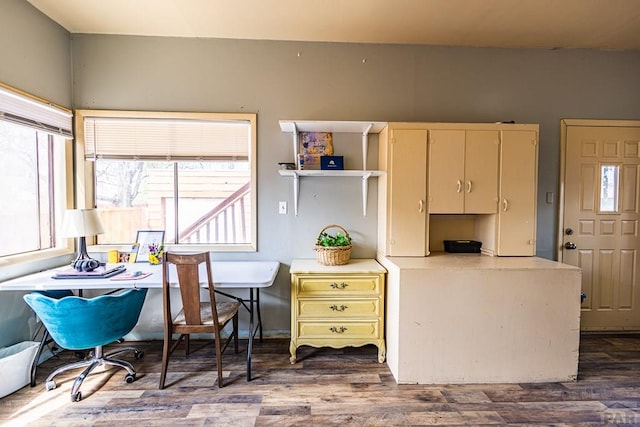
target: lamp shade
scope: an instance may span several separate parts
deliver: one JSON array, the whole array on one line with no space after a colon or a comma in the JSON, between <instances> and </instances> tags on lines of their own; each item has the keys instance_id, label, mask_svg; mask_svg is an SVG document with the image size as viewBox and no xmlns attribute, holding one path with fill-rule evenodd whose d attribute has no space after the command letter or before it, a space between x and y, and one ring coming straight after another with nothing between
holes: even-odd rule
<instances>
[{"instance_id":1,"label":"lamp shade","mask_svg":"<svg viewBox=\"0 0 640 427\"><path fill-rule=\"evenodd\" d=\"M60 233L60 237L81 237L95 235L105 233L99 216L95 209L71 209L65 211L62 226Z\"/></svg>"}]
</instances>

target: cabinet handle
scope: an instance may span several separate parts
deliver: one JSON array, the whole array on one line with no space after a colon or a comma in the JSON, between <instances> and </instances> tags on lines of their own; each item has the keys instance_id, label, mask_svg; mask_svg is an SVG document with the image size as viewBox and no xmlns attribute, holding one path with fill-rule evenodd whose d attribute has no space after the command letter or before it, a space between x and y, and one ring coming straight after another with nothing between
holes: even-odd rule
<instances>
[{"instance_id":1,"label":"cabinet handle","mask_svg":"<svg viewBox=\"0 0 640 427\"><path fill-rule=\"evenodd\" d=\"M505 197L505 199L503 199L503 212L506 212L508 209L508 201Z\"/></svg>"},{"instance_id":2,"label":"cabinet handle","mask_svg":"<svg viewBox=\"0 0 640 427\"><path fill-rule=\"evenodd\" d=\"M344 333L347 329L346 327L342 326L338 328L334 326L333 325L330 329L331 332L334 333Z\"/></svg>"},{"instance_id":3,"label":"cabinet handle","mask_svg":"<svg viewBox=\"0 0 640 427\"><path fill-rule=\"evenodd\" d=\"M472 189L472 181L470 180L468 180L467 185L467 193L471 193Z\"/></svg>"},{"instance_id":4,"label":"cabinet handle","mask_svg":"<svg viewBox=\"0 0 640 427\"><path fill-rule=\"evenodd\" d=\"M419 200L418 209L419 213L423 213L424 211L424 202L423 200Z\"/></svg>"},{"instance_id":5,"label":"cabinet handle","mask_svg":"<svg viewBox=\"0 0 640 427\"><path fill-rule=\"evenodd\" d=\"M335 305L330 306L330 309L334 311L344 312L348 307L349 306L344 305L338 306L334 304Z\"/></svg>"},{"instance_id":6,"label":"cabinet handle","mask_svg":"<svg viewBox=\"0 0 640 427\"><path fill-rule=\"evenodd\" d=\"M349 285L343 282L339 284L338 284L334 282L330 284L331 288L336 289L344 289Z\"/></svg>"},{"instance_id":7,"label":"cabinet handle","mask_svg":"<svg viewBox=\"0 0 640 427\"><path fill-rule=\"evenodd\" d=\"M462 185L461 180L457 180L457 188L456 192L459 193L460 193L462 189Z\"/></svg>"}]
</instances>

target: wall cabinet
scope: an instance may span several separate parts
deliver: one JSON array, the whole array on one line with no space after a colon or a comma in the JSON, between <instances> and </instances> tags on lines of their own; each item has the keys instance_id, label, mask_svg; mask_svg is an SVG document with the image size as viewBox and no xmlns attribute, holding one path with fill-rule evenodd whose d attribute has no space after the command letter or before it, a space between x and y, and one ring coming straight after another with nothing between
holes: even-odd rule
<instances>
[{"instance_id":1,"label":"wall cabinet","mask_svg":"<svg viewBox=\"0 0 640 427\"><path fill-rule=\"evenodd\" d=\"M349 346L360 346L371 344L378 346L378 361L383 364L386 354L384 335L385 289L385 269L373 259L352 259L348 264L340 266L322 266L314 259L294 259L290 267L291 277L291 321L290 362L295 364L297 348L302 346L343 348Z\"/></svg>"},{"instance_id":2,"label":"wall cabinet","mask_svg":"<svg viewBox=\"0 0 640 427\"><path fill-rule=\"evenodd\" d=\"M378 216L385 231L378 233L378 248L384 248L384 252L398 256L424 256L428 254L427 193L426 167L427 163L427 129L385 128L380 135L380 154L379 165L392 172L380 178L378 188L386 188L384 192L379 192L379 202Z\"/></svg>"},{"instance_id":3,"label":"wall cabinet","mask_svg":"<svg viewBox=\"0 0 640 427\"><path fill-rule=\"evenodd\" d=\"M537 179L538 125L521 124L411 123L389 123L380 133L379 167L387 174L379 181L378 252L386 256L428 256L432 250L442 250L442 238L480 240L485 254L507 256L530 256L535 254ZM432 221L441 229L429 232Z\"/></svg>"},{"instance_id":4,"label":"wall cabinet","mask_svg":"<svg viewBox=\"0 0 640 427\"><path fill-rule=\"evenodd\" d=\"M428 170L429 192L429 212L438 214L449 213L468 213L475 214L496 213L498 200L498 158L499 136L497 130L436 129L429 132L429 157Z\"/></svg>"},{"instance_id":5,"label":"wall cabinet","mask_svg":"<svg viewBox=\"0 0 640 427\"><path fill-rule=\"evenodd\" d=\"M538 144L536 131L512 131L506 130L502 132L500 172L500 206L496 230L496 244L495 251L497 255L507 256L514 255L536 255L536 211Z\"/></svg>"}]
</instances>

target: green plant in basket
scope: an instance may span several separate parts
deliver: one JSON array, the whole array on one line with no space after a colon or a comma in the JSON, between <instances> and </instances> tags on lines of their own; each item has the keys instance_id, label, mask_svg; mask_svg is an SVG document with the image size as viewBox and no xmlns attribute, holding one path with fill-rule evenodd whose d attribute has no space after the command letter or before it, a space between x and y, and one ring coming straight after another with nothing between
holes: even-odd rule
<instances>
[{"instance_id":1,"label":"green plant in basket","mask_svg":"<svg viewBox=\"0 0 640 427\"><path fill-rule=\"evenodd\" d=\"M348 233L344 234L338 231L335 236L324 231L320 233L317 239L316 244L320 246L327 247L348 246L352 244L351 239Z\"/></svg>"},{"instance_id":2,"label":"green plant in basket","mask_svg":"<svg viewBox=\"0 0 640 427\"><path fill-rule=\"evenodd\" d=\"M320 232L316 240L315 250L317 254L318 262L323 265L343 265L348 263L352 246L352 241L346 229L336 224L332 224L324 227ZM335 235L325 232L330 228L337 228L340 230Z\"/></svg>"}]
</instances>

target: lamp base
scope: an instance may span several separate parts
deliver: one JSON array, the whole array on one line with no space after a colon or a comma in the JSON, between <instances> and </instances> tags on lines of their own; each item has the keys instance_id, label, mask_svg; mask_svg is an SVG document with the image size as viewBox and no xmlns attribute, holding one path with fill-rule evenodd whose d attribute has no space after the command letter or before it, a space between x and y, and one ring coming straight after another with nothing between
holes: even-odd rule
<instances>
[{"instance_id":1,"label":"lamp base","mask_svg":"<svg viewBox=\"0 0 640 427\"><path fill-rule=\"evenodd\" d=\"M90 257L87 252L86 247L86 240L84 236L78 238L78 248L79 252L77 258L70 264L76 271L83 272L90 272L94 270L99 267L101 263L97 260Z\"/></svg>"},{"instance_id":2,"label":"lamp base","mask_svg":"<svg viewBox=\"0 0 640 427\"><path fill-rule=\"evenodd\" d=\"M89 258L80 258L82 259L77 259L72 262L71 265L76 271L83 272L90 272L94 270L99 267L101 263L97 260Z\"/></svg>"}]
</instances>

